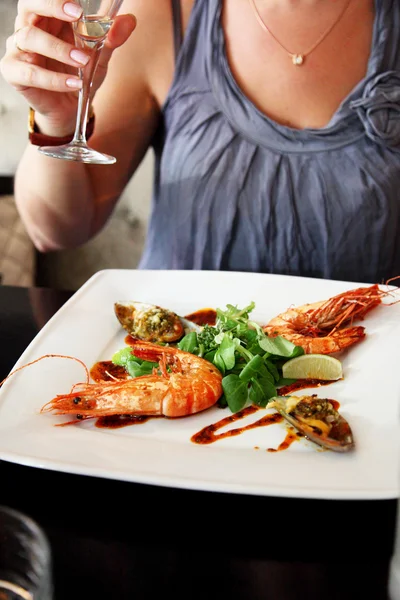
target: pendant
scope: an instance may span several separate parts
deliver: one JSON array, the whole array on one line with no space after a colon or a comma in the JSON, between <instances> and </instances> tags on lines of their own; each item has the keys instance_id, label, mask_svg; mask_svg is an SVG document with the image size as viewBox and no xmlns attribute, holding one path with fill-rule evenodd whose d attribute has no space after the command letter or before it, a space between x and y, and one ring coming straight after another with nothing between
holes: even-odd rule
<instances>
[{"instance_id":1,"label":"pendant","mask_svg":"<svg viewBox=\"0 0 400 600\"><path fill-rule=\"evenodd\" d=\"M300 54L293 54L292 56L291 54L292 61L295 66L301 66L304 62L304 55Z\"/></svg>"}]
</instances>

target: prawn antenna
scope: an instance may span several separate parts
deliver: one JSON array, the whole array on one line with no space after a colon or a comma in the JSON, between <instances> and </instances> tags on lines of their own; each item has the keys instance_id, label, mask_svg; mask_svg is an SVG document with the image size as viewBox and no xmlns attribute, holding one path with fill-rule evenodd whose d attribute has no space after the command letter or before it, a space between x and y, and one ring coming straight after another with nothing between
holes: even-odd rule
<instances>
[{"instance_id":1,"label":"prawn antenna","mask_svg":"<svg viewBox=\"0 0 400 600\"><path fill-rule=\"evenodd\" d=\"M0 383L0 387L13 375L29 366L33 365L42 360L48 358L60 358L73 360L77 362L82 365L85 370L86 376L86 383L89 383L90 376L89 371L87 367L84 362L77 358L72 356L56 354L48 354L40 357L10 372Z\"/></svg>"}]
</instances>

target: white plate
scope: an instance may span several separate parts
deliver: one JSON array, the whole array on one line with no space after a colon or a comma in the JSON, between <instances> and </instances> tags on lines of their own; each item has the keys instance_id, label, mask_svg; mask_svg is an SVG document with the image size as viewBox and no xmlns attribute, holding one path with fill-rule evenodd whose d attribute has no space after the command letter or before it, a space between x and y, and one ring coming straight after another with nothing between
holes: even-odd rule
<instances>
[{"instance_id":1,"label":"white plate","mask_svg":"<svg viewBox=\"0 0 400 600\"><path fill-rule=\"evenodd\" d=\"M230 411L213 408L200 414L178 420L154 419L140 425L115 430L97 429L92 421L65 427L52 426L69 418L39 413L41 406L59 393L68 392L72 384L84 379L83 368L73 361L58 359L43 360L11 377L0 391L0 458L23 465L129 481L191 489L301 498L385 499L398 497L397 407L400 396L400 379L398 375L398 353L400 334L400 304L390 306L378 306L365 318L367 337L342 355L344 380L312 392L339 400L341 412L351 425L356 443L355 451L344 455L322 450L304 439L294 443L288 450L271 454L266 450L283 442L287 429L283 423L254 430L204 446L194 444L189 440L194 433L227 415ZM264 323L293 304L297 305L324 299L359 286L353 283L273 275L198 271L155 271L105 270L95 275L59 310L39 333L17 362L16 368L47 353L76 356L90 367L98 360L109 360L114 352L123 347L125 334L114 316L113 305L115 301L132 300L156 303L184 315L203 307L224 307L229 303L242 307L255 300L254 320Z\"/></svg>"}]
</instances>

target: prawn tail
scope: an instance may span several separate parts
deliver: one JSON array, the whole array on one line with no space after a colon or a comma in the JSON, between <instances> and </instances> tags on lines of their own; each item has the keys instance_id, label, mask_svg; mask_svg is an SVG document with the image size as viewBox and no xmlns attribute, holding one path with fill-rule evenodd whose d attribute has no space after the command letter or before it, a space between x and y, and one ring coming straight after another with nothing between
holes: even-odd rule
<instances>
[{"instance_id":1,"label":"prawn tail","mask_svg":"<svg viewBox=\"0 0 400 600\"><path fill-rule=\"evenodd\" d=\"M363 340L366 335L365 328L361 326L354 326L335 331L330 335L324 337L308 338L303 338L303 340L298 340L296 344L303 346L306 353L321 354L329 354L339 352Z\"/></svg>"}]
</instances>

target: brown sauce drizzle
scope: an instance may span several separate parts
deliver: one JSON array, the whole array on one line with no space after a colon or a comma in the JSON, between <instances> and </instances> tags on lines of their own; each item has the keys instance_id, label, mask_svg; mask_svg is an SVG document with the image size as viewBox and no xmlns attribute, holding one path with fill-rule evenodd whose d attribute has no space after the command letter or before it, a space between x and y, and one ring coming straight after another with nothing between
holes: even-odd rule
<instances>
[{"instance_id":1,"label":"brown sauce drizzle","mask_svg":"<svg viewBox=\"0 0 400 600\"><path fill-rule=\"evenodd\" d=\"M206 325L214 326L216 322L217 314L215 309L209 308L204 308L199 310L185 316L184 318L201 326Z\"/></svg>"},{"instance_id":2,"label":"brown sauce drizzle","mask_svg":"<svg viewBox=\"0 0 400 600\"><path fill-rule=\"evenodd\" d=\"M129 376L124 367L119 366L112 363L112 361L100 361L95 363L90 370L90 375L96 383L100 382L118 380L125 380L129 378Z\"/></svg>"},{"instance_id":3,"label":"brown sauce drizzle","mask_svg":"<svg viewBox=\"0 0 400 600\"><path fill-rule=\"evenodd\" d=\"M153 418L160 418L159 416L141 415L112 415L100 417L96 419L95 426L99 428L112 429L116 429L125 427L133 425L138 425L146 422Z\"/></svg>"},{"instance_id":4,"label":"brown sauce drizzle","mask_svg":"<svg viewBox=\"0 0 400 600\"><path fill-rule=\"evenodd\" d=\"M232 429L222 433L216 434L217 431L230 424L257 412L260 408L256 406L252 405L241 410L210 425L205 427L191 437L191 441L197 444L204 445L213 443L221 439L239 435L249 430L282 422L284 419L278 412L266 415L254 422L245 426ZM276 448L268 448L267 452L276 452L288 449L292 443L305 436L303 434L294 430L294 428L290 427L283 442ZM340 404L337 400L328 399L336 411L340 408ZM303 387L311 387L311 380L302 380L304 383ZM331 383L323 381L322 384Z\"/></svg>"},{"instance_id":5,"label":"brown sauce drizzle","mask_svg":"<svg viewBox=\"0 0 400 600\"><path fill-rule=\"evenodd\" d=\"M278 388L278 394L281 396L290 395L292 392L307 388L310 388L324 386L335 382L334 380L330 381L314 379L298 379L297 381L289 385Z\"/></svg>"},{"instance_id":6,"label":"brown sauce drizzle","mask_svg":"<svg viewBox=\"0 0 400 600\"><path fill-rule=\"evenodd\" d=\"M276 452L288 449L291 445L292 443L296 441L300 438L305 436L301 432L297 432L291 427L290 427L284 440L276 449L272 448L268 448L267 451L270 452Z\"/></svg>"},{"instance_id":7,"label":"brown sauce drizzle","mask_svg":"<svg viewBox=\"0 0 400 600\"><path fill-rule=\"evenodd\" d=\"M244 418L260 410L259 407L253 406L249 406L240 411L220 420L216 423L211 424L192 436L191 441L197 444L209 444L224 438L236 436L246 431L260 427L274 424L283 421L283 417L278 413L266 415L257 421L242 427L235 428L222 433L216 434L217 431L229 424Z\"/></svg>"}]
</instances>

